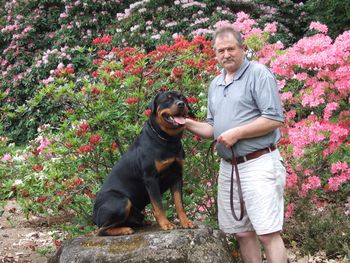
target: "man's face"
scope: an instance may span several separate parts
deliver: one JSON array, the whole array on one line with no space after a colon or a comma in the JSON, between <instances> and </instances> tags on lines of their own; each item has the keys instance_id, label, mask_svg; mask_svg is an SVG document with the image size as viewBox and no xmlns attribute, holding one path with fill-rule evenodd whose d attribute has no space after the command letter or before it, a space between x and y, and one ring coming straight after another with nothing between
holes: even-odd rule
<instances>
[{"instance_id":1,"label":"man's face","mask_svg":"<svg viewBox=\"0 0 350 263\"><path fill-rule=\"evenodd\" d=\"M214 50L215 50L217 59L219 62L224 68L228 73L235 73L243 62L244 58L244 52L243 48L239 47L239 46L236 40L232 34L227 33L222 35L217 36L216 41L215 39Z\"/></svg>"}]
</instances>

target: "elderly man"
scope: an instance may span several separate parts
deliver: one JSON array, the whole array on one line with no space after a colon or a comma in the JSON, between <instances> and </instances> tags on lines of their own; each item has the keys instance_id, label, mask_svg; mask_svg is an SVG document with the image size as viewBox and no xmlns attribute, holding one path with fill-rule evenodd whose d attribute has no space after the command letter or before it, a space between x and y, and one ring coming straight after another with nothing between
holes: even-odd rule
<instances>
[{"instance_id":1,"label":"elderly man","mask_svg":"<svg viewBox=\"0 0 350 263\"><path fill-rule=\"evenodd\" d=\"M269 263L283 263L287 262L286 250L280 234L283 224L283 194L286 172L279 152L276 145L280 137L279 127L283 126L284 118L275 78L264 65L248 61L245 56L241 35L231 27L218 28L213 37L213 47L216 53L217 59L223 67L222 73L211 82L209 89L207 118L206 122L200 122L190 119L186 119L186 127L190 132L205 138L210 138L214 137L217 141L216 149L221 159L218 184L218 214L219 226L225 233L234 234L239 243L241 256L244 263L261 263L262 259L260 247L261 242ZM240 182L233 177L235 188L240 185L242 192L242 197L234 190L231 197L230 185L233 166L232 161L232 148L237 160ZM243 220L236 220L231 212L230 198L233 198L233 207L237 214L244 212ZM244 198L242 204L244 211L240 211L240 198Z\"/></svg>"}]
</instances>

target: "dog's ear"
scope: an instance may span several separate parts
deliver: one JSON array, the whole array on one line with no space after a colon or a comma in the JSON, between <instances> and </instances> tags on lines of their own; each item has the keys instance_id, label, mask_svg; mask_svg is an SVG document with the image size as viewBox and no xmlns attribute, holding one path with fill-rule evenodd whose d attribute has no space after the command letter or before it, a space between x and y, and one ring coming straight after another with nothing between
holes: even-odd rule
<instances>
[{"instance_id":1,"label":"dog's ear","mask_svg":"<svg viewBox=\"0 0 350 263\"><path fill-rule=\"evenodd\" d=\"M148 107L151 111L151 115L156 113L157 109L157 100L160 95L161 94L164 92L157 92L156 94L149 105L149 107Z\"/></svg>"}]
</instances>

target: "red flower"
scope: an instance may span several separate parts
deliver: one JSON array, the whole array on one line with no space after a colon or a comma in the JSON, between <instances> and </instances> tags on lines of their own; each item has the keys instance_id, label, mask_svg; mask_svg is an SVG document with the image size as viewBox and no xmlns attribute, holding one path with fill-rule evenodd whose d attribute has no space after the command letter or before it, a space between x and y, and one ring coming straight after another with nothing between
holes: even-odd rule
<instances>
[{"instance_id":1,"label":"red flower","mask_svg":"<svg viewBox=\"0 0 350 263\"><path fill-rule=\"evenodd\" d=\"M124 72L119 70L116 70L113 75L115 77L119 79L122 79L124 76Z\"/></svg>"},{"instance_id":2,"label":"red flower","mask_svg":"<svg viewBox=\"0 0 350 263\"><path fill-rule=\"evenodd\" d=\"M83 179L79 178L76 179L72 182L76 185L81 185L83 183Z\"/></svg>"},{"instance_id":3,"label":"red flower","mask_svg":"<svg viewBox=\"0 0 350 263\"><path fill-rule=\"evenodd\" d=\"M93 87L91 91L92 94L97 96L98 95L101 93L101 90L100 90L95 87Z\"/></svg>"},{"instance_id":4,"label":"red flower","mask_svg":"<svg viewBox=\"0 0 350 263\"><path fill-rule=\"evenodd\" d=\"M197 103L198 101L198 99L196 97L192 96L188 96L187 99L188 103L193 104L193 103Z\"/></svg>"},{"instance_id":5,"label":"red flower","mask_svg":"<svg viewBox=\"0 0 350 263\"><path fill-rule=\"evenodd\" d=\"M64 191L59 191L55 193L57 194L55 195L60 196L64 196L65 195Z\"/></svg>"},{"instance_id":6,"label":"red flower","mask_svg":"<svg viewBox=\"0 0 350 263\"><path fill-rule=\"evenodd\" d=\"M197 136L193 136L193 140L198 141L201 139L200 137L196 135Z\"/></svg>"},{"instance_id":7,"label":"red flower","mask_svg":"<svg viewBox=\"0 0 350 263\"><path fill-rule=\"evenodd\" d=\"M80 135L90 132L90 128L89 124L85 123L83 123L79 125L79 128L76 133L78 135Z\"/></svg>"},{"instance_id":8,"label":"red flower","mask_svg":"<svg viewBox=\"0 0 350 263\"><path fill-rule=\"evenodd\" d=\"M152 79L148 79L150 80L147 80L147 86L152 86L155 82L156 81Z\"/></svg>"},{"instance_id":9,"label":"red flower","mask_svg":"<svg viewBox=\"0 0 350 263\"><path fill-rule=\"evenodd\" d=\"M151 115L151 109L147 109L144 111L144 115L148 117Z\"/></svg>"},{"instance_id":10,"label":"red flower","mask_svg":"<svg viewBox=\"0 0 350 263\"><path fill-rule=\"evenodd\" d=\"M94 135L90 136L89 140L91 144L98 144L101 140L102 139L100 135Z\"/></svg>"},{"instance_id":11,"label":"red flower","mask_svg":"<svg viewBox=\"0 0 350 263\"><path fill-rule=\"evenodd\" d=\"M32 166L32 169L37 172L39 172L43 170L44 169L43 165L37 164L36 164Z\"/></svg>"},{"instance_id":12,"label":"red flower","mask_svg":"<svg viewBox=\"0 0 350 263\"><path fill-rule=\"evenodd\" d=\"M67 74L73 74L74 72L74 68L70 67L67 67L65 70Z\"/></svg>"},{"instance_id":13,"label":"red flower","mask_svg":"<svg viewBox=\"0 0 350 263\"><path fill-rule=\"evenodd\" d=\"M116 142L113 142L112 145L112 149L115 150L119 147L118 146Z\"/></svg>"},{"instance_id":14,"label":"red flower","mask_svg":"<svg viewBox=\"0 0 350 263\"><path fill-rule=\"evenodd\" d=\"M184 69L182 68L176 67L178 68L174 68L173 71L173 73L175 77L181 78L184 72Z\"/></svg>"},{"instance_id":15,"label":"red flower","mask_svg":"<svg viewBox=\"0 0 350 263\"><path fill-rule=\"evenodd\" d=\"M93 62L94 65L100 65L103 61L103 59L102 59L98 58L100 59L94 59Z\"/></svg>"},{"instance_id":16,"label":"red flower","mask_svg":"<svg viewBox=\"0 0 350 263\"><path fill-rule=\"evenodd\" d=\"M105 36L99 38L99 37L94 39L92 42L92 43L97 45L102 44L108 45L109 44L113 41L112 40L111 36L107 35L103 35Z\"/></svg>"},{"instance_id":17,"label":"red flower","mask_svg":"<svg viewBox=\"0 0 350 263\"><path fill-rule=\"evenodd\" d=\"M106 50L102 50L100 51L96 54L100 57L102 57L106 55L107 53L107 51Z\"/></svg>"},{"instance_id":18,"label":"red flower","mask_svg":"<svg viewBox=\"0 0 350 263\"><path fill-rule=\"evenodd\" d=\"M127 101L126 99L127 104L137 104L138 102L138 98L136 97L129 97L131 98L127 98Z\"/></svg>"},{"instance_id":19,"label":"red flower","mask_svg":"<svg viewBox=\"0 0 350 263\"><path fill-rule=\"evenodd\" d=\"M37 198L36 202L39 203L44 203L42 202L46 201L47 197L43 196L41 196Z\"/></svg>"},{"instance_id":20,"label":"red flower","mask_svg":"<svg viewBox=\"0 0 350 263\"><path fill-rule=\"evenodd\" d=\"M98 71L94 71L93 73L92 71L92 77L96 78L99 74Z\"/></svg>"},{"instance_id":21,"label":"red flower","mask_svg":"<svg viewBox=\"0 0 350 263\"><path fill-rule=\"evenodd\" d=\"M84 145L80 147L79 150L80 153L87 153L92 151L93 149L94 148L90 145Z\"/></svg>"},{"instance_id":22,"label":"red flower","mask_svg":"<svg viewBox=\"0 0 350 263\"><path fill-rule=\"evenodd\" d=\"M35 155L39 155L40 151L39 149L35 149L31 152Z\"/></svg>"},{"instance_id":23,"label":"red flower","mask_svg":"<svg viewBox=\"0 0 350 263\"><path fill-rule=\"evenodd\" d=\"M61 240L54 240L54 243L57 249L58 248L61 246L62 242Z\"/></svg>"}]
</instances>

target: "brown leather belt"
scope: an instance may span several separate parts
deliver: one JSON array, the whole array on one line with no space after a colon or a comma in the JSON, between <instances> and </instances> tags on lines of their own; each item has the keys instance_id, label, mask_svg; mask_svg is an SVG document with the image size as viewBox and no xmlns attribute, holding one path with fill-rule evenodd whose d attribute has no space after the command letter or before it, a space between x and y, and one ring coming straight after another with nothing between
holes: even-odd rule
<instances>
[{"instance_id":1,"label":"brown leather belt","mask_svg":"<svg viewBox=\"0 0 350 263\"><path fill-rule=\"evenodd\" d=\"M238 164L254 159L259 157L267 153L269 153L277 149L275 145L272 145L272 146L262 149L256 151L248 154L244 156L242 156L236 157L237 164ZM232 159L225 159L226 162L232 163Z\"/></svg>"}]
</instances>

